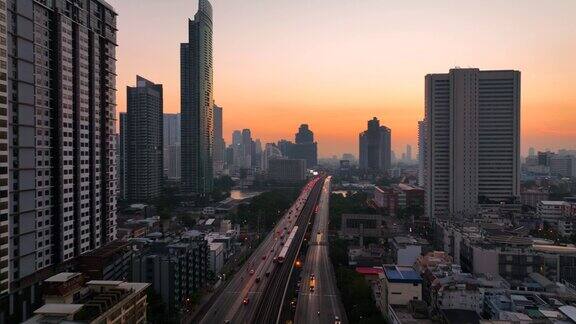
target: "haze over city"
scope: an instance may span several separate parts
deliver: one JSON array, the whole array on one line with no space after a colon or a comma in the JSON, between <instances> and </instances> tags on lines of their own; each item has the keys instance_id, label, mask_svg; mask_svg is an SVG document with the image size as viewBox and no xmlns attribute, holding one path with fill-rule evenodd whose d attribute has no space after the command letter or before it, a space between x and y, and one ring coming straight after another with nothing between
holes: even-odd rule
<instances>
[{"instance_id":1,"label":"haze over city","mask_svg":"<svg viewBox=\"0 0 576 324\"><path fill-rule=\"evenodd\" d=\"M224 137L228 144L233 129L251 128L253 134L264 142L274 142L282 138L292 138L299 124L305 121L314 130L319 146L319 156L339 155L348 152L357 155L357 134L365 128L365 121L376 115L393 133L393 149L399 154L408 143L416 148L416 121L422 119L424 111L424 76L429 73L440 73L457 66L485 69L514 69L522 72L522 154L526 155L529 145L541 150L574 147L576 108L576 94L573 81L576 69L573 59L576 55L576 2L569 0L554 1L554 6L544 6L538 0L486 1L432 1L275 0L271 1L214 1L214 97L217 104L224 107ZM125 86L131 84L136 73L164 84L165 112L180 112L179 63L179 43L186 39L186 21L197 8L196 1L112 0L111 4L121 13L118 20L119 37L118 58L118 111L125 111Z\"/></svg>"}]
</instances>

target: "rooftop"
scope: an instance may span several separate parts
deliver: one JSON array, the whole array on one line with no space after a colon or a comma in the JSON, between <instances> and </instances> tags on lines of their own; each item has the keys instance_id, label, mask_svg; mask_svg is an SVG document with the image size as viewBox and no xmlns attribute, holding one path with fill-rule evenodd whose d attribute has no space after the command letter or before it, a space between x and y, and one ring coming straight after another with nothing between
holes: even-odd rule
<instances>
[{"instance_id":1,"label":"rooftop","mask_svg":"<svg viewBox=\"0 0 576 324\"><path fill-rule=\"evenodd\" d=\"M384 273L386 277L389 282L402 283L421 283L422 279L418 273L411 267L406 266L388 265L384 267Z\"/></svg>"},{"instance_id":2,"label":"rooftop","mask_svg":"<svg viewBox=\"0 0 576 324\"><path fill-rule=\"evenodd\" d=\"M62 272L46 279L45 282L66 282L73 278L74 278L81 275L81 273L76 273Z\"/></svg>"}]
</instances>

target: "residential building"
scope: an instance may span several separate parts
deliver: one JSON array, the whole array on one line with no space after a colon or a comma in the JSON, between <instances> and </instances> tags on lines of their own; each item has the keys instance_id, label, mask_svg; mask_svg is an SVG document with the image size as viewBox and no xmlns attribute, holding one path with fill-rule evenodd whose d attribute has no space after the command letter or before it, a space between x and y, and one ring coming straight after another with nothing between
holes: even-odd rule
<instances>
[{"instance_id":1,"label":"residential building","mask_svg":"<svg viewBox=\"0 0 576 324\"><path fill-rule=\"evenodd\" d=\"M380 208L386 211L389 215L394 216L402 209L405 209L409 207L415 207L422 208L424 205L424 189L406 184L402 183L383 188L374 186L374 203Z\"/></svg>"},{"instance_id":2,"label":"residential building","mask_svg":"<svg viewBox=\"0 0 576 324\"><path fill-rule=\"evenodd\" d=\"M8 82L7 78L8 74L7 65L7 29L6 0L0 0L0 80L0 181L0 296L7 294L9 292L10 280L10 235L12 228L8 216L10 212L9 197L9 174L8 169L9 165L8 136L9 129L8 122ZM0 308L3 306L0 301Z\"/></svg>"},{"instance_id":3,"label":"residential building","mask_svg":"<svg viewBox=\"0 0 576 324\"><path fill-rule=\"evenodd\" d=\"M131 263L134 252L130 243L126 241L121 241L117 240L81 256L77 260L77 270L86 276L89 280L99 280L128 281L131 279Z\"/></svg>"},{"instance_id":4,"label":"residential building","mask_svg":"<svg viewBox=\"0 0 576 324\"><path fill-rule=\"evenodd\" d=\"M181 113L163 113L163 145L165 146L176 145L180 145L181 141Z\"/></svg>"},{"instance_id":5,"label":"residential building","mask_svg":"<svg viewBox=\"0 0 576 324\"><path fill-rule=\"evenodd\" d=\"M119 140L118 147L119 145L118 155L119 161L118 165L119 183L119 194L120 199L124 200L128 199L128 179L127 181L128 174L127 170L128 166L127 155L128 148L127 144L128 130L128 126L127 113L122 111L119 115Z\"/></svg>"},{"instance_id":6,"label":"residential building","mask_svg":"<svg viewBox=\"0 0 576 324\"><path fill-rule=\"evenodd\" d=\"M88 323L92 324L107 323L146 323L147 289L150 284L146 283L137 283L121 281L96 280L86 281L81 273L60 273L45 280L43 290L45 304L34 312L35 316L24 322L26 324L57 323Z\"/></svg>"},{"instance_id":7,"label":"residential building","mask_svg":"<svg viewBox=\"0 0 576 324\"><path fill-rule=\"evenodd\" d=\"M160 295L169 310L180 311L185 300L198 292L205 286L209 267L208 252L208 243L199 232L191 231L194 233L187 233L181 237L173 239L164 239L154 242L142 247L142 251L134 259L132 266L132 280L136 281L149 282L156 293Z\"/></svg>"},{"instance_id":8,"label":"residential building","mask_svg":"<svg viewBox=\"0 0 576 324\"><path fill-rule=\"evenodd\" d=\"M418 185L422 187L425 185L424 179L425 174L426 142L426 122L427 121L423 120L418 122Z\"/></svg>"},{"instance_id":9,"label":"residential building","mask_svg":"<svg viewBox=\"0 0 576 324\"><path fill-rule=\"evenodd\" d=\"M163 139L163 152L164 160L163 158L164 173L165 177L170 180L180 180L181 174L181 114L177 113L175 114L164 114L164 126L163 130L164 134Z\"/></svg>"},{"instance_id":10,"label":"residential building","mask_svg":"<svg viewBox=\"0 0 576 324\"><path fill-rule=\"evenodd\" d=\"M127 146L127 177L128 199L135 202L150 201L158 198L162 194L163 172L163 126L164 122L163 115L163 92L162 85L154 83L138 75L135 87L127 86L127 123L128 127Z\"/></svg>"},{"instance_id":11,"label":"residential building","mask_svg":"<svg viewBox=\"0 0 576 324\"><path fill-rule=\"evenodd\" d=\"M359 163L361 169L373 171L386 172L391 168L391 129L380 125L380 122L375 116L372 120L368 121L368 129L359 135L359 154L360 158Z\"/></svg>"},{"instance_id":12,"label":"residential building","mask_svg":"<svg viewBox=\"0 0 576 324\"><path fill-rule=\"evenodd\" d=\"M516 200L520 194L520 72L508 70L496 71L482 71L472 68L463 69L457 68L443 74L430 74L426 76L425 97L425 131L426 135L425 164L426 213L430 218L451 215L472 215L476 213L478 204L484 202L508 202Z\"/></svg>"},{"instance_id":13,"label":"residential building","mask_svg":"<svg viewBox=\"0 0 576 324\"><path fill-rule=\"evenodd\" d=\"M304 181L306 178L306 161L302 159L291 159L280 158L276 159L272 159L268 161L268 178L273 181L281 183L298 183Z\"/></svg>"},{"instance_id":14,"label":"residential building","mask_svg":"<svg viewBox=\"0 0 576 324\"><path fill-rule=\"evenodd\" d=\"M213 32L212 7L208 0L199 0L198 12L194 15L194 20L189 20L189 43L182 43L180 48L181 70L181 179L182 188L186 193L201 196L208 194L212 191L213 183L213 141L214 137L213 102L213 53L212 49L213 43L212 36Z\"/></svg>"},{"instance_id":15,"label":"residential building","mask_svg":"<svg viewBox=\"0 0 576 324\"><path fill-rule=\"evenodd\" d=\"M8 76L0 81L6 85L9 112L0 109L0 121L10 114L8 132L0 142L8 145L1 152L9 152L9 167L0 170L0 190L7 189L5 172L9 172L10 190L0 200L0 215L4 215L10 205L9 226L5 227L7 217L0 217L0 259L0 290L5 292L8 281L10 285L9 295L0 296L0 321L16 323L28 318L41 301L37 292L41 282L58 266L67 264L77 257L116 239L117 170L116 151L116 12L103 0L88 0L81 2L24 0L0 2L4 7L1 24L8 22L6 29L0 29L7 37L0 37L1 48L8 44L7 58ZM5 159L0 159L0 164L7 163ZM6 237L6 228L11 231Z\"/></svg>"},{"instance_id":16,"label":"residential building","mask_svg":"<svg viewBox=\"0 0 576 324\"><path fill-rule=\"evenodd\" d=\"M222 107L215 105L213 106L214 126L214 146L213 161L214 165L213 167L215 175L218 175L222 173L224 169L225 159L225 142L223 136L223 111Z\"/></svg>"},{"instance_id":17,"label":"residential building","mask_svg":"<svg viewBox=\"0 0 576 324\"><path fill-rule=\"evenodd\" d=\"M217 242L209 243L209 270L215 275L220 275L223 266L225 258L224 243Z\"/></svg>"},{"instance_id":18,"label":"residential building","mask_svg":"<svg viewBox=\"0 0 576 324\"><path fill-rule=\"evenodd\" d=\"M537 272L551 280L560 282L565 281L576 282L576 248L572 246L560 246L536 240L526 236L520 235L517 229L499 226L489 223L481 225L474 225L469 222L454 222L446 220L437 222L434 232L436 247L445 251L453 257L455 263L461 265L462 271L475 274L498 275L509 281L523 281L531 274Z\"/></svg>"},{"instance_id":19,"label":"residential building","mask_svg":"<svg viewBox=\"0 0 576 324\"><path fill-rule=\"evenodd\" d=\"M563 201L540 201L537 206L537 216L544 222L548 224L558 231L561 236L571 236L573 233L573 227L576 220L576 203L571 203Z\"/></svg>"}]
</instances>

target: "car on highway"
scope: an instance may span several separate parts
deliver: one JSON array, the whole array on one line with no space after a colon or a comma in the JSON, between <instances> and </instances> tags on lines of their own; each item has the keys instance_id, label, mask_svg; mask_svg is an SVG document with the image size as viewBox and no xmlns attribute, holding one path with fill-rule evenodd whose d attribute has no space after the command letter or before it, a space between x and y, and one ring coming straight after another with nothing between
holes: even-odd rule
<instances>
[{"instance_id":1,"label":"car on highway","mask_svg":"<svg viewBox=\"0 0 576 324\"><path fill-rule=\"evenodd\" d=\"M337 316L335 316L334 320L334 324L341 324L340 318Z\"/></svg>"},{"instance_id":2,"label":"car on highway","mask_svg":"<svg viewBox=\"0 0 576 324\"><path fill-rule=\"evenodd\" d=\"M242 303L244 304L242 305L247 305L249 303L249 299L246 295L246 297L244 297Z\"/></svg>"},{"instance_id":3,"label":"car on highway","mask_svg":"<svg viewBox=\"0 0 576 324\"><path fill-rule=\"evenodd\" d=\"M266 255L263 255L262 258L262 260L265 260L266 259Z\"/></svg>"},{"instance_id":4,"label":"car on highway","mask_svg":"<svg viewBox=\"0 0 576 324\"><path fill-rule=\"evenodd\" d=\"M260 276L259 278L258 276L255 281L257 283L259 283L261 280Z\"/></svg>"},{"instance_id":5,"label":"car on highway","mask_svg":"<svg viewBox=\"0 0 576 324\"><path fill-rule=\"evenodd\" d=\"M309 288L310 292L314 292L315 287L316 283L315 277L314 274L310 274L309 281Z\"/></svg>"},{"instance_id":6,"label":"car on highway","mask_svg":"<svg viewBox=\"0 0 576 324\"><path fill-rule=\"evenodd\" d=\"M251 269L249 272L250 275L253 275L255 273L254 269Z\"/></svg>"},{"instance_id":7,"label":"car on highway","mask_svg":"<svg viewBox=\"0 0 576 324\"><path fill-rule=\"evenodd\" d=\"M270 271L267 271L265 274L266 277L269 277L270 275Z\"/></svg>"}]
</instances>

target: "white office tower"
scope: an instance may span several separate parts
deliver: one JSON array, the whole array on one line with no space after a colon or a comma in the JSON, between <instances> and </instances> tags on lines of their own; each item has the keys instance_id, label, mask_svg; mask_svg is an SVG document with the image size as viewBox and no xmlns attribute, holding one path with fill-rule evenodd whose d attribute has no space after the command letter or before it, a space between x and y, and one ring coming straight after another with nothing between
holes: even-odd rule
<instances>
[{"instance_id":1,"label":"white office tower","mask_svg":"<svg viewBox=\"0 0 576 324\"><path fill-rule=\"evenodd\" d=\"M479 204L484 204L514 201L519 195L520 147L520 72L511 70L495 71L481 71L477 69L452 69L448 74L431 74L426 76L425 89L425 133L426 140L424 178L426 193L426 214L431 217L453 216L475 214Z\"/></svg>"}]
</instances>

